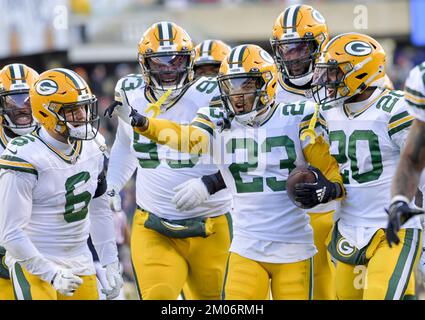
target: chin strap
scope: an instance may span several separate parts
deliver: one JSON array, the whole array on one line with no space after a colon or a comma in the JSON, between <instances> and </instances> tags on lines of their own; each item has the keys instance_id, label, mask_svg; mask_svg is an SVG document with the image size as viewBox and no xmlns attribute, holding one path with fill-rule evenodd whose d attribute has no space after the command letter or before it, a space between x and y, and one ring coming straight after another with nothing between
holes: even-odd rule
<instances>
[{"instance_id":1,"label":"chin strap","mask_svg":"<svg viewBox=\"0 0 425 320\"><path fill-rule=\"evenodd\" d=\"M149 113L151 110L153 113L152 118L155 118L161 114L161 106L171 94L172 93L172 89L168 89L155 103L149 103L147 108L145 110L146 113Z\"/></svg>"},{"instance_id":2,"label":"chin strap","mask_svg":"<svg viewBox=\"0 0 425 320\"><path fill-rule=\"evenodd\" d=\"M319 110L319 106L316 102L315 109L315 110L309 124L309 127L303 131L300 138L303 142L307 137L310 137L310 144L314 144L316 139L316 134L314 130L315 126L316 126L318 110Z\"/></svg>"}]
</instances>

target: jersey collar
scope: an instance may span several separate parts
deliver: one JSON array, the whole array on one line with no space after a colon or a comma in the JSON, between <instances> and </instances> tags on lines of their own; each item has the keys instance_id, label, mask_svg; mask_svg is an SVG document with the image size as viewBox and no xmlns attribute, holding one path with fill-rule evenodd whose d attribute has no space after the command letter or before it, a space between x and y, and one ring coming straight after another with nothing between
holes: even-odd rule
<instances>
[{"instance_id":1,"label":"jersey collar","mask_svg":"<svg viewBox=\"0 0 425 320\"><path fill-rule=\"evenodd\" d=\"M46 141L40 137L40 132L41 128L37 129L30 134L37 138L49 149L61 159L67 163L72 164L74 164L76 160L81 154L83 145L82 141L78 140L74 143L71 149L71 154L67 155L56 148L51 144Z\"/></svg>"}]
</instances>

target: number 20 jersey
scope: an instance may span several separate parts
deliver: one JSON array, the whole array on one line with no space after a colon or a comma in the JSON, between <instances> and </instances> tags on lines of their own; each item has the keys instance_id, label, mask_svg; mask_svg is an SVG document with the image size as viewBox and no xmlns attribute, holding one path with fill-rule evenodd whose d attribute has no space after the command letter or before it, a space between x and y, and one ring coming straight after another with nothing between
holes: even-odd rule
<instances>
[{"instance_id":1,"label":"number 20 jersey","mask_svg":"<svg viewBox=\"0 0 425 320\"><path fill-rule=\"evenodd\" d=\"M323 107L322 113L328 125L331 153L336 159L340 166L340 170L346 190L346 196L340 203L337 209L337 216L345 225L361 227L387 228L388 216L385 210L391 201L391 184L400 155L400 151L403 147L413 118L408 112L403 97L403 92L397 91L384 90L381 92L375 91L376 99L369 100L371 105L365 108L354 115L350 115L344 107L327 108ZM412 223L408 222L405 227L414 224L418 221L412 218Z\"/></svg>"}]
</instances>

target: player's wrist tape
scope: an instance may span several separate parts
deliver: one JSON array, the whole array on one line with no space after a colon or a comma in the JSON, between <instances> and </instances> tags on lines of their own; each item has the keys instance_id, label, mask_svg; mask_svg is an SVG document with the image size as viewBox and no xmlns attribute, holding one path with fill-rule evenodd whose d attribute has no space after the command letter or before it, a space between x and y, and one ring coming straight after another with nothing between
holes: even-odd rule
<instances>
[{"instance_id":1,"label":"player's wrist tape","mask_svg":"<svg viewBox=\"0 0 425 320\"><path fill-rule=\"evenodd\" d=\"M395 195L391 200L391 204L392 204L399 201L404 202L408 204L410 203L410 201L406 196L402 195Z\"/></svg>"},{"instance_id":2,"label":"player's wrist tape","mask_svg":"<svg viewBox=\"0 0 425 320\"><path fill-rule=\"evenodd\" d=\"M210 175L203 176L201 179L207 189L209 194L211 195L221 190L226 188L226 185L220 172L218 171L217 173Z\"/></svg>"}]
</instances>

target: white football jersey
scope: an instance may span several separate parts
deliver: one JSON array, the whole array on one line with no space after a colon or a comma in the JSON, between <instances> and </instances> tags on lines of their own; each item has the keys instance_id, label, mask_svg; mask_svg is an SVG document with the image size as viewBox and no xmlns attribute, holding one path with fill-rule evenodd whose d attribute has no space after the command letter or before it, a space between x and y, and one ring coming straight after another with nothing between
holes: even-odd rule
<instances>
[{"instance_id":1,"label":"white football jersey","mask_svg":"<svg viewBox=\"0 0 425 320\"><path fill-rule=\"evenodd\" d=\"M288 105L282 104L276 104L259 127L249 127L241 125L236 121L231 121L231 129L221 131L220 126L223 116L222 109L213 107L200 109L197 116L191 124L208 132L212 138L211 156L218 165L225 182L233 196L234 201L233 218L234 242L240 237L256 240L265 240L285 243L310 244L314 251L313 235L308 216L303 210L295 206L288 197L286 190L286 181L290 171L298 165L306 163L303 152L310 140L300 141L300 132L308 126L315 109L315 104L305 101ZM316 128L316 135L325 134L323 127L319 124Z\"/></svg>"},{"instance_id":2,"label":"white football jersey","mask_svg":"<svg viewBox=\"0 0 425 320\"><path fill-rule=\"evenodd\" d=\"M364 108L355 114L350 114L345 107L328 108L324 107L322 113L327 123L329 131L329 139L331 146L331 153L338 161L346 190L346 197L340 202L337 214L343 224L358 227L366 227L387 228L388 216L384 209L388 207L391 200L390 190L392 181L400 155L400 151L403 147L413 118L408 112L403 96L403 92L378 89L383 91L376 91L369 99L369 108L366 103ZM418 227L416 219L411 219L404 227L412 226Z\"/></svg>"},{"instance_id":3,"label":"white football jersey","mask_svg":"<svg viewBox=\"0 0 425 320\"><path fill-rule=\"evenodd\" d=\"M405 98L408 103L409 112L419 120L425 122L425 61L410 71L409 75L405 83Z\"/></svg>"},{"instance_id":4,"label":"white football jersey","mask_svg":"<svg viewBox=\"0 0 425 320\"><path fill-rule=\"evenodd\" d=\"M131 142L131 152L138 160L136 187L136 201L138 206L165 219L181 219L205 216L216 216L221 215L231 210L231 197L227 190L221 190L213 195L201 205L193 209L183 212L176 209L175 205L171 201L175 194L173 188L190 179L212 174L218 171L218 167L205 159L205 154L199 157L176 151L164 145L158 144L134 132L131 126L120 121L120 125L127 135ZM198 109L203 106L208 106L212 98L219 95L218 84L214 78L201 77L185 88L183 93L170 105L163 109L158 118L172 120L181 124L188 124L195 116ZM141 114L151 116L152 114L146 111L149 103L155 101L146 88L141 75L130 75L119 80L116 87L115 98L119 102L121 98L118 90L122 89L126 92L130 105ZM111 158L119 157L112 148ZM109 170L115 170L110 166Z\"/></svg>"},{"instance_id":5,"label":"white football jersey","mask_svg":"<svg viewBox=\"0 0 425 320\"><path fill-rule=\"evenodd\" d=\"M276 102L279 103L286 103L284 104L292 103L300 101L307 100L314 102L314 99L309 99L305 97L305 92L306 91L290 87L285 83L283 81L280 74L278 83L276 91ZM312 213L322 213L331 211L335 210L335 201L324 204L320 204L312 208L307 210L307 212Z\"/></svg>"},{"instance_id":6,"label":"white football jersey","mask_svg":"<svg viewBox=\"0 0 425 320\"><path fill-rule=\"evenodd\" d=\"M3 126L0 125L0 154L4 151L10 139L9 138L6 134L4 130Z\"/></svg>"},{"instance_id":7,"label":"white football jersey","mask_svg":"<svg viewBox=\"0 0 425 320\"><path fill-rule=\"evenodd\" d=\"M89 232L88 206L97 188L98 177L103 169L103 155L95 141L76 141L73 152L68 156L59 152L51 145L40 139L39 129L31 133L11 140L6 149L2 154L0 160L0 168L23 172L35 175L36 179L32 194L32 212L30 221L23 229L35 246L43 255L57 257L70 257L88 253L87 240Z\"/></svg>"}]
</instances>

